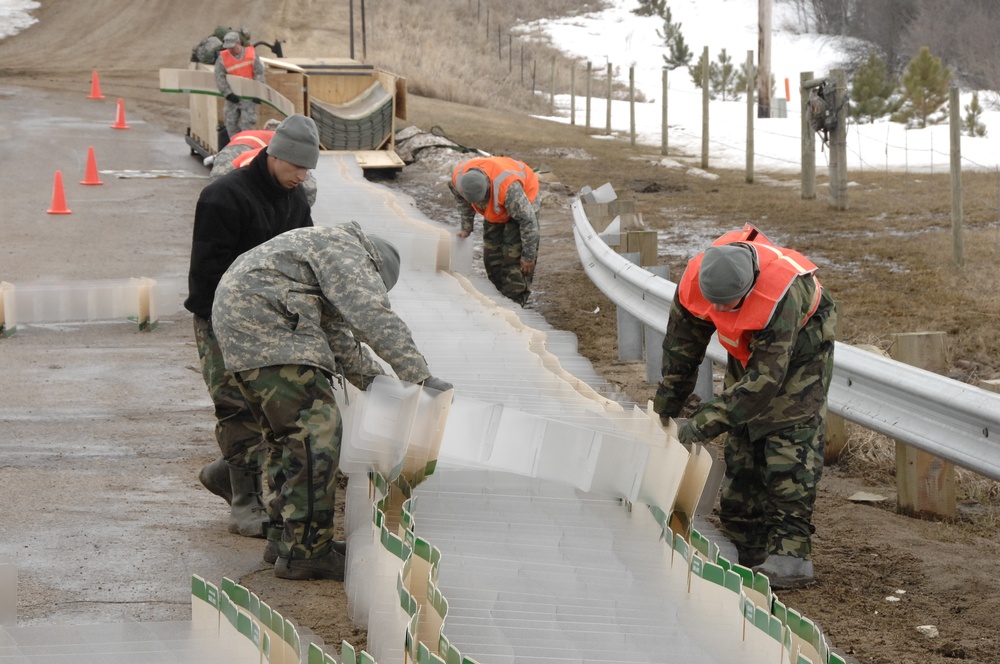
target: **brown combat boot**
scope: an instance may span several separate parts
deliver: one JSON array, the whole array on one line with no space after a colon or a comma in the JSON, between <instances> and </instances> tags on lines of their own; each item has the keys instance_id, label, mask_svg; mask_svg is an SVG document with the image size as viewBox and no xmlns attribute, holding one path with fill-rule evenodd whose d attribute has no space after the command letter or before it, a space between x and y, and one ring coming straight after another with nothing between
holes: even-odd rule
<instances>
[{"instance_id":1,"label":"brown combat boot","mask_svg":"<svg viewBox=\"0 0 1000 664\"><path fill-rule=\"evenodd\" d=\"M345 571L346 556L332 548L328 553L318 557L306 559L290 559L278 556L274 566L274 573L277 578L293 580L325 579L339 581L344 581Z\"/></svg>"},{"instance_id":2,"label":"brown combat boot","mask_svg":"<svg viewBox=\"0 0 1000 664\"><path fill-rule=\"evenodd\" d=\"M261 497L261 472L252 470L228 468L232 490L232 499L228 530L232 533L248 537L264 538L264 529L269 522Z\"/></svg>"},{"instance_id":3,"label":"brown combat boot","mask_svg":"<svg viewBox=\"0 0 1000 664\"><path fill-rule=\"evenodd\" d=\"M222 456L221 456L202 468L199 474L199 479L203 486L212 493L224 499L230 506L232 502L232 490L228 466Z\"/></svg>"},{"instance_id":4,"label":"brown combat boot","mask_svg":"<svg viewBox=\"0 0 1000 664\"><path fill-rule=\"evenodd\" d=\"M263 555L263 560L265 563L274 564L280 556L278 543L274 540L269 540L265 548ZM339 553L346 558L347 552L347 545L345 541L333 541L333 550Z\"/></svg>"},{"instance_id":5,"label":"brown combat boot","mask_svg":"<svg viewBox=\"0 0 1000 664\"><path fill-rule=\"evenodd\" d=\"M815 583L813 564L811 560L787 555L779 555L771 554L764 563L753 568L754 572L767 576L771 589L789 589L806 587Z\"/></svg>"}]
</instances>

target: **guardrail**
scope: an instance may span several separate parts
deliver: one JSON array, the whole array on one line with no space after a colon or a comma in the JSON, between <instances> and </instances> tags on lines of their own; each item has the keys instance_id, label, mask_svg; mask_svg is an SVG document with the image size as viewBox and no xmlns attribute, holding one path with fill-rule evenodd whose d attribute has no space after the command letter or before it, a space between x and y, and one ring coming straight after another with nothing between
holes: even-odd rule
<instances>
[{"instance_id":1,"label":"guardrail","mask_svg":"<svg viewBox=\"0 0 1000 664\"><path fill-rule=\"evenodd\" d=\"M835 347L834 374L828 400L829 410L846 419L993 479L1000 481L1000 395L838 342ZM670 308L677 285L628 261L608 246L591 225L580 201L573 202L574 234L580 259L589 278L612 301L645 324L663 332L666 328ZM715 362L726 363L726 352L714 338L706 355Z\"/></svg>"}]
</instances>

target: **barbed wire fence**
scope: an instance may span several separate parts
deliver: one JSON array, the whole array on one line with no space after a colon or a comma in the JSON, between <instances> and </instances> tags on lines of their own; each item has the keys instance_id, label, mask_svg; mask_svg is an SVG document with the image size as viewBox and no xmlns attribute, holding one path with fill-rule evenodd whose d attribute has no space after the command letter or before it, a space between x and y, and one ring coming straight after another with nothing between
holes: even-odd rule
<instances>
[{"instance_id":1,"label":"barbed wire fence","mask_svg":"<svg viewBox=\"0 0 1000 664\"><path fill-rule=\"evenodd\" d=\"M689 75L683 68L670 71L664 90L639 90L634 87L634 64L613 62L610 55L602 54L587 58L569 56L555 48L537 25L520 21L515 11L505 4L476 0L466 0L464 20L474 27L464 38L475 42L479 50L503 70L505 83L529 92L537 110L568 118L569 123L596 134L621 136L636 143L635 105L666 102L662 110L666 134L660 138L664 156L691 157L666 147L682 138L692 145L703 139L696 127L686 129L669 123L670 109L701 103L702 92L670 85L671 78ZM950 172L951 146L896 144L890 138L891 123L886 123L886 137L881 141L870 132L861 132L859 124L847 122L847 150L852 176L870 173L888 177L902 193L909 189L925 191L929 187L940 188L941 200L948 200L950 187L946 179L936 177ZM795 173L802 163L781 153L767 153L768 140L754 140L751 163L762 172ZM989 175L994 181L993 209L1000 212L1000 170L997 166L978 163L962 154L961 171ZM708 118L706 143L709 155L746 152L747 144L711 137L712 118ZM768 128L767 119L754 121L753 131L756 139L802 140ZM885 162L875 163L865 156L873 154L872 142L880 143ZM822 175L824 166L829 167L830 152L821 146L817 174ZM788 103L785 117L802 119L799 109ZM926 215L940 215L941 211L923 209ZM659 99L655 102L646 102L646 94ZM651 54L660 61L661 52Z\"/></svg>"}]
</instances>

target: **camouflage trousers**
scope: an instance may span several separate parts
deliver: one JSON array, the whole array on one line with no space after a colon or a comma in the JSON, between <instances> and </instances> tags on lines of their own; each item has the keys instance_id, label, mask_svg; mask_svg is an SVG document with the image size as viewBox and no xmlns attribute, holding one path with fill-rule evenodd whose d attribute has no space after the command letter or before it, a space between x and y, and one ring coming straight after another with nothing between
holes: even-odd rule
<instances>
[{"instance_id":1,"label":"camouflage trousers","mask_svg":"<svg viewBox=\"0 0 1000 664\"><path fill-rule=\"evenodd\" d=\"M812 519L817 487L823 469L827 395L832 377L833 342L823 344L823 350L809 359L804 373L814 378L788 392L787 397L802 404L815 404L813 416L778 430L752 435L747 425L732 431L726 437L723 450L726 467L720 502L721 531L746 555L769 554L788 555L807 559L811 557L811 536L815 531ZM726 381L735 380L742 367L731 360ZM760 431L760 420L766 420L766 414L756 419L755 431Z\"/></svg>"},{"instance_id":2,"label":"camouflage trousers","mask_svg":"<svg viewBox=\"0 0 1000 664\"><path fill-rule=\"evenodd\" d=\"M221 452L228 465L235 468L245 468L254 472L260 468L259 456L262 451L260 427L247 404L232 373L225 369L222 353L209 320L194 316L194 331L202 375L213 403L216 417L215 434Z\"/></svg>"},{"instance_id":3,"label":"camouflage trousers","mask_svg":"<svg viewBox=\"0 0 1000 664\"><path fill-rule=\"evenodd\" d=\"M234 103L227 100L224 104L224 123L230 138L239 132L254 129L258 120L258 105L249 100L242 100L238 103Z\"/></svg>"},{"instance_id":4,"label":"camouflage trousers","mask_svg":"<svg viewBox=\"0 0 1000 664\"><path fill-rule=\"evenodd\" d=\"M264 501L270 521L267 537L277 542L280 556L292 559L303 559L322 556L330 551L334 537L336 475L339 465L342 430L341 415L334 398L332 385L325 374L314 367L301 365L283 365L238 372L235 377L249 406L254 413L262 430L265 444L264 471L267 486Z\"/></svg>"},{"instance_id":5,"label":"camouflage trousers","mask_svg":"<svg viewBox=\"0 0 1000 664\"><path fill-rule=\"evenodd\" d=\"M523 306L527 302L530 292L532 277L523 275L520 270L520 263L522 252L520 228L517 223L512 221L505 223L496 223L484 222L483 245L483 259L486 272L489 279L502 295Z\"/></svg>"}]
</instances>

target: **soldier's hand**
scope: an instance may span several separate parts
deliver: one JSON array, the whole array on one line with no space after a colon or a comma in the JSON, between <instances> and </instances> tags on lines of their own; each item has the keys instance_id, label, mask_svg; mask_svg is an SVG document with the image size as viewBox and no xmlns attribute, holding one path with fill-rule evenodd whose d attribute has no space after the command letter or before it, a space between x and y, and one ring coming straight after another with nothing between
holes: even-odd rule
<instances>
[{"instance_id":1,"label":"soldier's hand","mask_svg":"<svg viewBox=\"0 0 1000 664\"><path fill-rule=\"evenodd\" d=\"M231 92L226 95L226 100L232 103L238 103L240 102L240 98L234 93Z\"/></svg>"},{"instance_id":2,"label":"soldier's hand","mask_svg":"<svg viewBox=\"0 0 1000 664\"><path fill-rule=\"evenodd\" d=\"M465 230L459 230L456 234L457 238L463 239L469 237L470 233L469 231Z\"/></svg>"},{"instance_id":3,"label":"soldier's hand","mask_svg":"<svg viewBox=\"0 0 1000 664\"><path fill-rule=\"evenodd\" d=\"M689 445L697 442L701 442L703 438L699 430L693 425L692 421L688 419L684 419L682 424L679 423L678 428L678 439L682 444Z\"/></svg>"},{"instance_id":4,"label":"soldier's hand","mask_svg":"<svg viewBox=\"0 0 1000 664\"><path fill-rule=\"evenodd\" d=\"M453 385L445 380L432 376L430 376L422 382L422 386L426 388L440 392L444 392L453 389Z\"/></svg>"},{"instance_id":5,"label":"soldier's hand","mask_svg":"<svg viewBox=\"0 0 1000 664\"><path fill-rule=\"evenodd\" d=\"M521 258L520 263L520 272L525 276L529 276L533 274L536 265L536 261L529 261Z\"/></svg>"}]
</instances>

